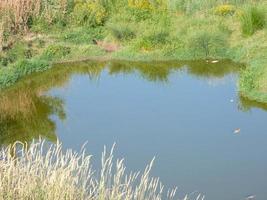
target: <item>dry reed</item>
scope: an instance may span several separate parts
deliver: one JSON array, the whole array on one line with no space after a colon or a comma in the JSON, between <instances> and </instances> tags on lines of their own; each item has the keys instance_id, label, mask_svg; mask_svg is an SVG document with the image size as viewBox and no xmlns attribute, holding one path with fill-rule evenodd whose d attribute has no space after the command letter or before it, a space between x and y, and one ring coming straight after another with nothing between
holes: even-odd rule
<instances>
[{"instance_id":1,"label":"dry reed","mask_svg":"<svg viewBox=\"0 0 267 200\"><path fill-rule=\"evenodd\" d=\"M106 148L102 154L102 167L99 174L94 173L91 162L91 156L86 154L83 147L80 153L69 150L63 151L60 143L49 145L40 139L28 146L19 142L4 148L0 152L0 199L11 200L25 199L68 200L81 200L85 199L96 200L147 200L176 199L176 189L164 192L163 187L158 178L150 178L150 172L152 167L153 161L146 167L143 173L138 172L126 174L123 160L118 160L114 163L113 151L113 147L110 153L107 153ZM196 199L201 200L205 199L200 194ZM189 200L188 195L183 200Z\"/></svg>"},{"instance_id":2,"label":"dry reed","mask_svg":"<svg viewBox=\"0 0 267 200\"><path fill-rule=\"evenodd\" d=\"M41 6L41 0L1 0L0 5L0 10L3 11L4 11L10 15L12 15L11 16L13 20L13 25L15 30L23 30L27 29L27 23L29 19L30 16L34 14L36 15L39 14Z\"/></svg>"},{"instance_id":3,"label":"dry reed","mask_svg":"<svg viewBox=\"0 0 267 200\"><path fill-rule=\"evenodd\" d=\"M67 11L68 0L64 0L11 0L1 0L0 3L0 15L9 15L7 16L13 20L11 20L12 24L12 30L15 31L27 31L28 29L28 24L30 17L38 17L42 16L48 23L52 23L52 22L56 16L61 15L65 15Z\"/></svg>"}]
</instances>

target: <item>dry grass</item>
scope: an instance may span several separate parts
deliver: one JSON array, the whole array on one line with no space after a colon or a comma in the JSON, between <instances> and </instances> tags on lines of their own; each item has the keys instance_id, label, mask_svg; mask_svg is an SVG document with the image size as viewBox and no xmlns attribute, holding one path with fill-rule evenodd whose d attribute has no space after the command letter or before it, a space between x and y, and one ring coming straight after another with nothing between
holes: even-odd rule
<instances>
[{"instance_id":1,"label":"dry grass","mask_svg":"<svg viewBox=\"0 0 267 200\"><path fill-rule=\"evenodd\" d=\"M28 22L31 17L36 18L43 17L46 22L51 23L57 15L61 14L65 15L67 11L68 0L9 0L1 0L0 3L0 45L1 43L1 39L3 35L3 29L1 25L9 26L4 28L7 32L18 33L24 32L28 31Z\"/></svg>"},{"instance_id":2,"label":"dry grass","mask_svg":"<svg viewBox=\"0 0 267 200\"><path fill-rule=\"evenodd\" d=\"M95 173L91 164L91 156L85 154L84 148L78 153L71 150L63 151L60 143L49 145L41 140L31 144L30 146L17 142L16 144L3 148L0 154L0 199L11 200L23 199L68 200L76 199L80 200L84 199L101 200L147 200L176 199L176 189L170 190L165 194L163 187L158 178L150 178L150 172L152 167L153 161L146 167L143 173L138 172L134 173L126 174L123 160L118 160L114 163L113 152L113 147L109 154L105 148L101 159L102 167L99 174ZM200 195L196 199L201 200L205 199ZM183 200L190 199L187 195Z\"/></svg>"},{"instance_id":3,"label":"dry grass","mask_svg":"<svg viewBox=\"0 0 267 200\"><path fill-rule=\"evenodd\" d=\"M1 19L0 24L0 53L2 49L3 48L4 38L4 23Z\"/></svg>"},{"instance_id":4,"label":"dry grass","mask_svg":"<svg viewBox=\"0 0 267 200\"><path fill-rule=\"evenodd\" d=\"M35 15L39 14L41 6L41 0L1 0L0 3L0 10L4 10L5 12L10 14L13 20L13 25L15 30L22 30L27 28L27 23L29 19L30 16L34 14Z\"/></svg>"}]
</instances>

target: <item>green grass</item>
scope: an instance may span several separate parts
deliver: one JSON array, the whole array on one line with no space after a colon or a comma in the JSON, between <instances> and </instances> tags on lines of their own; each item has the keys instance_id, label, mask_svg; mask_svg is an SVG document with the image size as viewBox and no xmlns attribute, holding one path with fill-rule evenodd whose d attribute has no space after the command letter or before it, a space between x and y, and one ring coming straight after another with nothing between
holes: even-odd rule
<instances>
[{"instance_id":1,"label":"green grass","mask_svg":"<svg viewBox=\"0 0 267 200\"><path fill-rule=\"evenodd\" d=\"M253 6L248 6L241 14L240 19L242 31L244 35L252 36L257 30L259 30L263 29L266 23L266 11L265 9Z\"/></svg>"},{"instance_id":2,"label":"green grass","mask_svg":"<svg viewBox=\"0 0 267 200\"><path fill-rule=\"evenodd\" d=\"M44 71L50 68L50 66L48 62L46 60L36 59L26 60L28 59L23 59L18 61L12 65L8 67L0 69L0 88L2 89L6 87L10 86L17 82L18 80L26 75L27 75L31 74L35 72L39 72Z\"/></svg>"}]
</instances>

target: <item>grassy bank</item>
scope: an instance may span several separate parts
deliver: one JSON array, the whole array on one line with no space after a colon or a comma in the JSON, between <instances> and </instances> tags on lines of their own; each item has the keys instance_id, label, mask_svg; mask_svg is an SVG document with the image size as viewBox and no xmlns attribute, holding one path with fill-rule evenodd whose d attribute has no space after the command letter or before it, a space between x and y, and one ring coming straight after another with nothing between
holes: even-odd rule
<instances>
[{"instance_id":1,"label":"grassy bank","mask_svg":"<svg viewBox=\"0 0 267 200\"><path fill-rule=\"evenodd\" d=\"M147 166L143 172L134 172L127 174L123 159L115 161L113 154L113 147L109 154L105 149L102 154L101 165L101 169L96 171L92 167L91 155L86 155L84 148L80 152L76 152L70 149L65 151L62 150L62 145L58 143L50 145L42 141L37 141L28 146L19 142L4 148L0 151L0 162L1 166L0 175L0 199L10 200L19 199L41 199L52 200L56 199L61 200L67 200L72 199L83 200L87 199L94 200L108 199L125 200L146 200L177 199L176 194L176 189L172 190L163 190L163 186L160 182L158 178L154 178L149 175L152 167L153 161ZM194 198L198 200L205 199L200 195ZM183 200L190 200L189 196L185 196Z\"/></svg>"},{"instance_id":2,"label":"grassy bank","mask_svg":"<svg viewBox=\"0 0 267 200\"><path fill-rule=\"evenodd\" d=\"M247 64L247 68L242 72L239 82L239 90L244 97L263 102L267 102L267 24L266 15L267 5L266 1L260 0L256 2L248 0L231 0L226 2L219 0L184 1L178 0L114 0L110 1L102 0L56 0L50 1L42 0L23 8L27 13L17 11L15 15L22 15L25 21L18 21L16 17L11 17L6 13L2 13L0 37L2 50L0 54L0 89L9 86L25 75L37 71L43 71L51 67L52 62L84 59L90 57L112 59L137 60L169 60L228 59ZM2 7L9 7L12 11L12 6L3 4ZM6 23L9 19L13 23Z\"/></svg>"}]
</instances>

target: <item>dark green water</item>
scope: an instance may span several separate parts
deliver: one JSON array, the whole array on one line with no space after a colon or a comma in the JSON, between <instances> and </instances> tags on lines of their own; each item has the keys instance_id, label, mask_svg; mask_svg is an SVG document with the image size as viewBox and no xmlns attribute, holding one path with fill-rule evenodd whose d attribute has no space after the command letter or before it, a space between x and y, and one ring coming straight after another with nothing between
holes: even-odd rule
<instances>
[{"instance_id":1,"label":"dark green water","mask_svg":"<svg viewBox=\"0 0 267 200\"><path fill-rule=\"evenodd\" d=\"M183 194L197 191L205 194L207 200L243 200L250 194L256 195L256 200L267 200L267 160L266 156L267 148L267 106L241 98L238 93L236 84L241 66L227 61L211 64L204 61L192 62L136 63L112 61L114 62L86 62L57 66L46 72L33 75L21 81L15 86L1 93L0 100L0 145L7 145L17 140L24 141L30 141L41 136L52 142L58 139L63 143L64 147L78 150L88 140L87 150L98 160L104 145L111 147L115 141L117 146L115 153L119 157L124 157L129 170L141 170L155 155L156 159L153 172L153 176L159 176L166 186L178 186L178 193ZM233 131L237 129L241 129L238 135Z\"/></svg>"}]
</instances>

